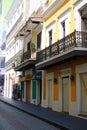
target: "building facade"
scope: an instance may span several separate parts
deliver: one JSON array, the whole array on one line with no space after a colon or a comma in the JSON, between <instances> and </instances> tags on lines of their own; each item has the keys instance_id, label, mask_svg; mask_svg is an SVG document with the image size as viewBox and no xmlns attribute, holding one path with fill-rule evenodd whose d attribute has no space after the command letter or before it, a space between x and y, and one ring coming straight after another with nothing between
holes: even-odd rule
<instances>
[{"instance_id":1,"label":"building facade","mask_svg":"<svg viewBox=\"0 0 87 130\"><path fill-rule=\"evenodd\" d=\"M43 73L43 77L44 81L42 85L42 106L47 108L51 108L53 110L60 112L66 112L70 114L75 116L80 115L87 115L87 80L86 82L87 76L87 10L86 12L87 5L87 1L83 0L82 1L76 0L62 0L58 1L56 0L52 1L52 0L48 2L48 7L45 11L43 15L44 19L43 30L43 40L41 44L45 45L44 46L43 49L37 52L37 58L36 69L39 70L44 70Z\"/></svg>"},{"instance_id":2,"label":"building facade","mask_svg":"<svg viewBox=\"0 0 87 130\"><path fill-rule=\"evenodd\" d=\"M35 2L37 3L37 6L35 6L32 12L30 8L30 10L31 14L30 12L29 18L26 22L22 29L17 33L16 38L19 39L20 39L21 43L23 40L23 51L22 55L20 59L22 60L18 63L18 61L17 61L15 66L14 69L16 71L22 71L23 75L21 77L22 96L22 100L26 102L28 102L39 105L40 103L41 105L41 97L40 93L41 89L40 88L42 87L40 87L42 83L41 79L41 75L42 73L40 70L38 73L35 66L36 62L36 50L41 48L41 38L42 26L43 20L42 16L43 8L40 3ZM36 79L38 75L39 77L39 82L38 85ZM34 1L31 1L30 6L31 8L32 6L32 5Z\"/></svg>"},{"instance_id":3,"label":"building facade","mask_svg":"<svg viewBox=\"0 0 87 130\"><path fill-rule=\"evenodd\" d=\"M42 4L41 0L35 1L37 0L29 0L31 1L23 0L19 0L17 1L13 1L13 2L10 9L9 10L6 17L7 21L8 28L7 29L6 47L7 52L6 59L6 67L5 84L6 88L5 92L5 96L10 97L8 98L14 97L14 88L16 87L15 84L18 85L21 92L21 100L32 103L39 104L39 101L36 100L36 82L31 80L33 76L36 72L35 66L36 58L37 38L37 34L38 36L38 40L41 36L42 25L39 23L42 23L42 19L41 16L42 10L40 7L41 3ZM31 87L32 86L34 87Z\"/></svg>"},{"instance_id":4,"label":"building facade","mask_svg":"<svg viewBox=\"0 0 87 130\"><path fill-rule=\"evenodd\" d=\"M25 22L25 4L27 3L22 0L17 0L19 1L13 1L11 5L11 6L7 12L6 16L7 28L6 43L6 56L5 67L6 71L5 76L5 90L4 95L7 97L11 98L13 95L14 89L14 85L16 88L16 83L19 87L20 90L20 78L21 72L15 72L13 68L15 63L14 62L17 58L19 55L19 58L22 52L23 48L22 42L21 45L19 39L17 42L15 39L16 33L21 29Z\"/></svg>"},{"instance_id":5,"label":"building facade","mask_svg":"<svg viewBox=\"0 0 87 130\"><path fill-rule=\"evenodd\" d=\"M87 76L87 10L86 12L87 4L86 0L79 1L81 0L50 0L45 1L44 6L41 0L37 2L33 0L27 1L23 1L19 0L21 1L14 2L7 16L8 22L7 46L6 67L6 74L5 78L6 84L6 97L12 97L13 88L11 84L18 83L21 88L21 98L23 101L32 103L46 108L50 108L53 110L60 112L65 112L69 114L74 116L81 115L87 115L87 80L86 82ZM20 11L16 10L16 7L21 10ZM17 11L20 12L19 15L15 12ZM15 20L10 17L15 17ZM32 7L33 3L36 5ZM12 21L15 22L13 25ZM12 14L16 14L16 16ZM12 12L14 13L9 13ZM11 26L12 23L12 28Z\"/></svg>"},{"instance_id":6,"label":"building facade","mask_svg":"<svg viewBox=\"0 0 87 130\"><path fill-rule=\"evenodd\" d=\"M5 70L5 63L6 49L6 20L5 19L6 13L8 10L11 4L11 1L13 0L7 0L9 1L4 0L0 0L0 86L3 92L4 90L4 86L5 88L4 84ZM5 6L9 5L8 6L8 7Z\"/></svg>"}]
</instances>

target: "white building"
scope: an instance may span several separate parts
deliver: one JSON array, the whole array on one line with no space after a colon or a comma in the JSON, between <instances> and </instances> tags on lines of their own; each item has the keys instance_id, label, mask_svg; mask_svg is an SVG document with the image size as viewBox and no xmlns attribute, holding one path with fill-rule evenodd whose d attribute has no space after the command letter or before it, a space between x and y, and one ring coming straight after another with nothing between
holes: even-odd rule
<instances>
[{"instance_id":1,"label":"white building","mask_svg":"<svg viewBox=\"0 0 87 130\"><path fill-rule=\"evenodd\" d=\"M20 71L15 71L14 68L15 67L21 63L23 59L22 58L24 51L24 46L26 52L26 48L24 44L24 42L29 42L28 38L32 36L27 37L26 40L24 38L21 32L21 31L23 32L24 31L23 28L26 24L26 23L31 15L34 14L35 10L37 10L39 8L43 1L41 0L16 0L14 1L13 1L12 5L9 11L8 12L6 17L7 21L7 31L6 48L6 66L5 83L5 90L4 95L10 98L12 97L13 88L13 84L16 82L15 80L16 76L17 78L19 77L18 81L17 81L19 85L20 85L20 76L18 75L23 75L23 70L22 72ZM28 35L29 31L27 34ZM29 71L31 71L30 69Z\"/></svg>"}]
</instances>

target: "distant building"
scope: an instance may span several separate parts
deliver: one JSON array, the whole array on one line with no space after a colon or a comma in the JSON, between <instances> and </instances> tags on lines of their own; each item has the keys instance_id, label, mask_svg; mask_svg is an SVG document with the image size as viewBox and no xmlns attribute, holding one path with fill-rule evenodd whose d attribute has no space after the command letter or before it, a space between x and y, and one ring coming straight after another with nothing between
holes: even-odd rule
<instances>
[{"instance_id":1,"label":"distant building","mask_svg":"<svg viewBox=\"0 0 87 130\"><path fill-rule=\"evenodd\" d=\"M2 43L3 45L2 39L4 39L2 32L3 32L2 29L2 0L0 0L0 88L3 89L4 85L4 81L5 67L5 54L4 47L2 50Z\"/></svg>"},{"instance_id":2,"label":"distant building","mask_svg":"<svg viewBox=\"0 0 87 130\"><path fill-rule=\"evenodd\" d=\"M32 82L32 77L34 74L36 70L35 71L35 66L36 52L34 54L31 54L31 42L35 43L35 47L35 48L33 48L34 46L32 46L32 50L34 51L34 49L36 50L37 34L35 31L35 28L37 28L39 34L42 28L39 26L40 20L39 16L38 11L37 11L41 4L42 4L41 0L20 0L16 0L12 3L11 7L6 16L7 22L7 29L6 48L6 53L7 51L6 58L6 64L5 69L6 67L5 80L5 85L6 87L5 92L5 96L9 97L10 98L12 97L13 89L14 84L18 82L19 86L21 86L22 96L22 100L28 102L36 103L36 83ZM37 17L33 19L33 18L31 19L32 16ZM31 21L35 21L33 22L31 24ZM31 30L32 27L33 33ZM19 78L19 80L15 80ZM32 85L33 83L33 87L31 87ZM34 15L37 14L36 16ZM32 24L33 26L30 25ZM29 59L29 64L28 62ZM33 39L32 37L33 35ZM32 96L31 94L32 92ZM38 13L35 13L36 12ZM41 38L41 35L40 36ZM38 37L39 39L39 36Z\"/></svg>"},{"instance_id":3,"label":"distant building","mask_svg":"<svg viewBox=\"0 0 87 130\"><path fill-rule=\"evenodd\" d=\"M0 85L3 89L4 92L5 87L4 83L5 79L5 63L6 49L6 31L7 27L6 29L6 23L5 16L10 6L12 0L7 0L9 1L5 0L0 0Z\"/></svg>"}]
</instances>

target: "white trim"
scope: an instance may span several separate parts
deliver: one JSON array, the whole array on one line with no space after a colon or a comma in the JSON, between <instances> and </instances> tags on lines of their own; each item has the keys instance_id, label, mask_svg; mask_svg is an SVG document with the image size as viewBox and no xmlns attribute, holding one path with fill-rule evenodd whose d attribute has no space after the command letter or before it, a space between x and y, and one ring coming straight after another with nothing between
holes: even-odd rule
<instances>
[{"instance_id":1,"label":"white trim","mask_svg":"<svg viewBox=\"0 0 87 130\"><path fill-rule=\"evenodd\" d=\"M53 105L52 109L55 111L59 112L59 107L58 109L59 103L58 101L53 101Z\"/></svg>"},{"instance_id":2,"label":"white trim","mask_svg":"<svg viewBox=\"0 0 87 130\"><path fill-rule=\"evenodd\" d=\"M83 6L87 4L87 0L82 0L81 2L77 2L77 5L76 3L74 13L76 21L76 29L77 31L81 31L81 16L79 11Z\"/></svg>"},{"instance_id":3,"label":"white trim","mask_svg":"<svg viewBox=\"0 0 87 130\"><path fill-rule=\"evenodd\" d=\"M63 29L62 24L65 20L65 35L66 37L69 33L70 35L70 27L69 29L70 25L70 20L71 18L69 10L68 11L63 13L63 14L58 17L58 22L59 20L58 24L59 32L59 39L63 38L64 37L63 34Z\"/></svg>"},{"instance_id":4,"label":"white trim","mask_svg":"<svg viewBox=\"0 0 87 130\"><path fill-rule=\"evenodd\" d=\"M54 43L54 39L55 35L54 37L55 33L55 25L54 21L50 23L46 28L46 34L47 46L49 46L49 31L52 30L52 45Z\"/></svg>"}]
</instances>

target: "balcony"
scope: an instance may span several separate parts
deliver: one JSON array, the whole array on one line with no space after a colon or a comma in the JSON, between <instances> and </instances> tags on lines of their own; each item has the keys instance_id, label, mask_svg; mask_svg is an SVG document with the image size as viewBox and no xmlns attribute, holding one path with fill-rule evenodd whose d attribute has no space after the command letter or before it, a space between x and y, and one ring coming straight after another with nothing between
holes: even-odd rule
<instances>
[{"instance_id":1,"label":"balcony","mask_svg":"<svg viewBox=\"0 0 87 130\"><path fill-rule=\"evenodd\" d=\"M27 60L31 57L31 51L27 50L29 51L24 52L22 56L22 61L20 62L23 62Z\"/></svg>"},{"instance_id":2,"label":"balcony","mask_svg":"<svg viewBox=\"0 0 87 130\"><path fill-rule=\"evenodd\" d=\"M80 56L86 56L87 58L87 32L74 31L74 32L69 35L68 35L62 39L58 41L50 46L49 46L42 50L38 52L37 53L37 59L36 68L39 69L46 69L46 68L54 65L55 64L62 63L68 60L72 60L70 59L73 58Z\"/></svg>"},{"instance_id":3,"label":"balcony","mask_svg":"<svg viewBox=\"0 0 87 130\"><path fill-rule=\"evenodd\" d=\"M35 59L31 59L31 50L27 50L29 51L24 52L21 57L21 62L14 67L15 70L18 71L26 70L33 67L35 64L36 60Z\"/></svg>"},{"instance_id":4,"label":"balcony","mask_svg":"<svg viewBox=\"0 0 87 130\"><path fill-rule=\"evenodd\" d=\"M16 64L15 63L16 60L18 65L21 61L21 57L22 57L23 50L20 50L19 52L12 57L7 61L5 63L5 67L7 68L11 66L11 67L15 67Z\"/></svg>"}]
</instances>

